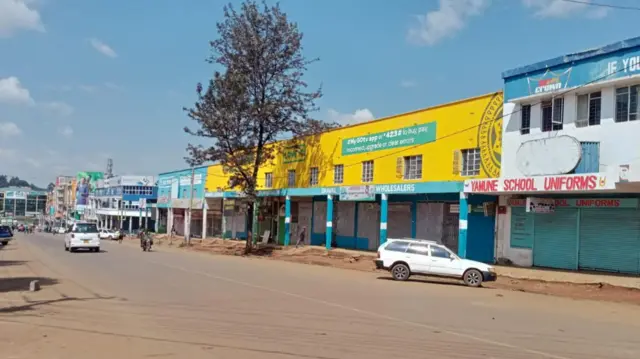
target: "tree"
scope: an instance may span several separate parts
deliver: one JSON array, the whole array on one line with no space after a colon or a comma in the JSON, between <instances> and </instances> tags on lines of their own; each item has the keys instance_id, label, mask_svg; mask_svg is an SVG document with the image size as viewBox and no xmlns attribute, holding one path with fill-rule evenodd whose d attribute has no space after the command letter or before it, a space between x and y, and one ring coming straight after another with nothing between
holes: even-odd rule
<instances>
[{"instance_id":1,"label":"tree","mask_svg":"<svg viewBox=\"0 0 640 359\"><path fill-rule=\"evenodd\" d=\"M46 188L48 192L50 192L54 190L55 186L55 184L50 182L47 187L48 188Z\"/></svg>"},{"instance_id":2,"label":"tree","mask_svg":"<svg viewBox=\"0 0 640 359\"><path fill-rule=\"evenodd\" d=\"M218 38L210 42L211 54L207 61L223 71L216 70L205 91L201 84L197 85L198 99L193 108L185 108L189 117L199 125L195 131L185 126L186 133L211 140L210 146L188 144L186 161L192 166L208 162L219 162L230 176L229 187L241 187L252 207L256 204L257 175L261 165L273 160L280 148L278 140L284 137L298 138L319 133L336 125L312 119L309 114L317 109L314 102L321 97L321 90L307 91L308 85L303 79L307 66L319 59L306 59L302 53L302 34L295 23L289 21L278 5L268 6L264 1L259 6L255 1L246 0L238 12L230 5L224 6L224 19L217 24ZM251 250L251 240L247 240L247 253Z\"/></svg>"}]
</instances>

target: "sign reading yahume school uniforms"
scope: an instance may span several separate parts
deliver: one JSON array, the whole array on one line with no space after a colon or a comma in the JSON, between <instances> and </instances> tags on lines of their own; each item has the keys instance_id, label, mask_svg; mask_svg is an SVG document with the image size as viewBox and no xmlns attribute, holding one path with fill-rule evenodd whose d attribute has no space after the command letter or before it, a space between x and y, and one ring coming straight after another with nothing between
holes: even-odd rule
<instances>
[{"instance_id":1,"label":"sign reading yahume school uniforms","mask_svg":"<svg viewBox=\"0 0 640 359\"><path fill-rule=\"evenodd\" d=\"M430 122L424 124L365 135L351 138L347 138L342 141L342 154L343 156L403 147L425 144L436 140L436 122Z\"/></svg>"}]
</instances>

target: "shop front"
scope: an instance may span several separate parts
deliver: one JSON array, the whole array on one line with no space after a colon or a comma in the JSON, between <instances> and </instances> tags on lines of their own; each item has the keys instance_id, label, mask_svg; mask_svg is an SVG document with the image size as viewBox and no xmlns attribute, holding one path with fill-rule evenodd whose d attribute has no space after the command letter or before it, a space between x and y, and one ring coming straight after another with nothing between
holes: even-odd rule
<instances>
[{"instance_id":1,"label":"shop front","mask_svg":"<svg viewBox=\"0 0 640 359\"><path fill-rule=\"evenodd\" d=\"M467 181L465 191L500 193L496 231L496 246L498 257L518 265L569 270L582 270L640 274L640 219L639 200L637 194L623 193L617 190L615 180L604 172L591 174L547 176Z\"/></svg>"}]
</instances>

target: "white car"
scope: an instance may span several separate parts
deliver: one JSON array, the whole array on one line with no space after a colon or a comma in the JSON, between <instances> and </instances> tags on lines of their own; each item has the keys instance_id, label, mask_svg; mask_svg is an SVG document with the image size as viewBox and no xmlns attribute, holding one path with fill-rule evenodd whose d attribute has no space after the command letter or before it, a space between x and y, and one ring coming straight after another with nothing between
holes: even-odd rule
<instances>
[{"instance_id":1,"label":"white car","mask_svg":"<svg viewBox=\"0 0 640 359\"><path fill-rule=\"evenodd\" d=\"M107 229L101 229L99 232L99 238L102 239L106 239L110 240L117 239L118 237L118 236L114 231Z\"/></svg>"},{"instance_id":2,"label":"white car","mask_svg":"<svg viewBox=\"0 0 640 359\"><path fill-rule=\"evenodd\" d=\"M445 246L433 241L410 239L387 239L389 240L378 248L378 258L375 262L377 269L390 270L393 279L402 281L406 280L412 275L419 275L449 277L463 280L467 286L478 287L485 281L495 281L497 277L493 267L484 263L460 258Z\"/></svg>"},{"instance_id":3,"label":"white car","mask_svg":"<svg viewBox=\"0 0 640 359\"><path fill-rule=\"evenodd\" d=\"M66 230L64 226L62 226L58 228L57 231L60 234L65 234L66 232Z\"/></svg>"},{"instance_id":4,"label":"white car","mask_svg":"<svg viewBox=\"0 0 640 359\"><path fill-rule=\"evenodd\" d=\"M65 250L72 252L78 249L87 249L96 252L100 252L100 241L99 232L95 223L81 222L76 222L71 226L69 231L66 233L64 242Z\"/></svg>"}]
</instances>

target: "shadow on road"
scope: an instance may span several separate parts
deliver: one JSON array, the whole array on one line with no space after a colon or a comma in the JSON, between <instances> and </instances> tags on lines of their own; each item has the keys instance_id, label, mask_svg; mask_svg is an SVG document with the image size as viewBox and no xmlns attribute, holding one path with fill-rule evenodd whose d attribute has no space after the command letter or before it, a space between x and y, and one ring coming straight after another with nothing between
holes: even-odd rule
<instances>
[{"instance_id":1,"label":"shadow on road","mask_svg":"<svg viewBox=\"0 0 640 359\"><path fill-rule=\"evenodd\" d=\"M29 289L30 282L34 280L38 280L41 287L49 286L57 284L58 280L50 278L44 277L14 277L10 278L0 278L0 293L12 292L17 291L28 291Z\"/></svg>"},{"instance_id":2,"label":"shadow on road","mask_svg":"<svg viewBox=\"0 0 640 359\"><path fill-rule=\"evenodd\" d=\"M63 302L80 301L98 300L113 299L113 297L95 298L85 298L67 297L52 300L48 300L31 302L23 305L13 306L4 308L0 308L0 314L8 314L27 311L35 310L39 307Z\"/></svg>"},{"instance_id":3,"label":"shadow on road","mask_svg":"<svg viewBox=\"0 0 640 359\"><path fill-rule=\"evenodd\" d=\"M97 253L90 250L77 249L73 251L73 254L95 254ZM108 253L108 251L101 249L98 253Z\"/></svg>"},{"instance_id":4,"label":"shadow on road","mask_svg":"<svg viewBox=\"0 0 640 359\"><path fill-rule=\"evenodd\" d=\"M26 263L28 262L24 261L18 260L19 261L11 260L0 260L0 267L6 266L10 266L21 265Z\"/></svg>"},{"instance_id":5,"label":"shadow on road","mask_svg":"<svg viewBox=\"0 0 640 359\"><path fill-rule=\"evenodd\" d=\"M467 287L464 283L458 282L454 280L443 278L442 279L438 278L418 278L413 277L405 281L407 283L433 284L454 286ZM381 276L376 279L395 282L394 278Z\"/></svg>"}]
</instances>

